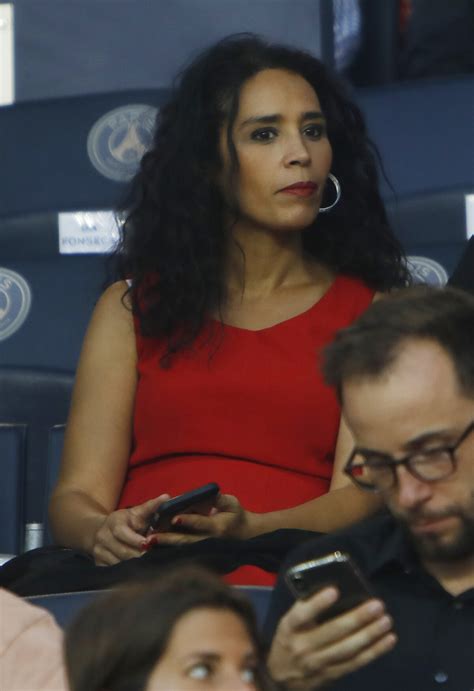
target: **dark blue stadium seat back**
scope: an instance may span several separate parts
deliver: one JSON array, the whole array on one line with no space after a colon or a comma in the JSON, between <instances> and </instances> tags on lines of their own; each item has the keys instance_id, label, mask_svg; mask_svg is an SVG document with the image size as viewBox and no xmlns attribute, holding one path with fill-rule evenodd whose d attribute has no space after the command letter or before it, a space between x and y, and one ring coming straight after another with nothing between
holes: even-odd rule
<instances>
[{"instance_id":1,"label":"dark blue stadium seat back","mask_svg":"<svg viewBox=\"0 0 474 691\"><path fill-rule=\"evenodd\" d=\"M11 333L1 341L0 354L0 366L31 366L74 370L77 362L84 333L94 305L104 286L107 273L107 261L105 256L100 254L61 255L58 250L58 228L57 213L21 215L11 219L0 219L0 308L4 308L6 312L0 319L0 340L9 326L9 319L18 318L22 303L15 286L1 288L14 272L13 281L23 280L30 295L30 307L24 318ZM23 309L27 300L23 296Z\"/></svg>"},{"instance_id":2,"label":"dark blue stadium seat back","mask_svg":"<svg viewBox=\"0 0 474 691\"><path fill-rule=\"evenodd\" d=\"M65 627L69 624L78 611L91 602L106 591L97 591L62 593L39 596L31 596L27 598L31 603L46 609L54 615L60 626ZM262 630L272 592L272 588L263 586L236 586L239 590L249 598L255 610L258 623L260 630Z\"/></svg>"},{"instance_id":3,"label":"dark blue stadium seat back","mask_svg":"<svg viewBox=\"0 0 474 691\"><path fill-rule=\"evenodd\" d=\"M105 592L100 590L84 591L66 593L57 593L48 595L32 596L25 598L32 604L46 609L53 615L60 626L64 628L69 624L77 613L84 607Z\"/></svg>"},{"instance_id":4,"label":"dark blue stadium seat back","mask_svg":"<svg viewBox=\"0 0 474 691\"><path fill-rule=\"evenodd\" d=\"M99 155L107 156L107 140L100 142L100 127L98 133L99 137L93 141L89 138L92 128L100 119L118 108L124 109L133 105L140 104L158 107L167 99L167 91L148 89L20 103L0 108L0 149L2 153L2 168L9 173L2 179L0 190L0 217L10 218L31 213L83 210L94 208L113 208L121 197L123 186L120 181L102 174L96 169L91 161L91 146L97 153L103 143L105 150L100 150ZM104 135L117 124L123 128L130 117L130 111L122 110L111 116L111 121L104 122L106 130ZM117 163L109 151L109 164Z\"/></svg>"},{"instance_id":5,"label":"dark blue stadium seat back","mask_svg":"<svg viewBox=\"0 0 474 691\"><path fill-rule=\"evenodd\" d=\"M73 375L69 372L30 368L0 367L0 422L27 424L27 457L24 478L25 504L25 519L27 523L43 523L45 497L47 490L47 478L49 431L53 426L66 423L73 383Z\"/></svg>"},{"instance_id":6,"label":"dark blue stadium seat back","mask_svg":"<svg viewBox=\"0 0 474 691\"><path fill-rule=\"evenodd\" d=\"M455 287L463 289L468 291L474 293L474 234L465 245L461 256L458 263L449 278L449 284Z\"/></svg>"},{"instance_id":7,"label":"dark blue stadium seat back","mask_svg":"<svg viewBox=\"0 0 474 691\"><path fill-rule=\"evenodd\" d=\"M11 554L18 554L22 548L23 532L25 523L23 494L26 452L26 425L10 424L0 422L0 466L1 470L0 495L0 555Z\"/></svg>"},{"instance_id":8,"label":"dark blue stadium seat back","mask_svg":"<svg viewBox=\"0 0 474 691\"><path fill-rule=\"evenodd\" d=\"M466 214L466 195L474 190L474 183L472 188L440 189L414 195L408 195L386 204L390 222L408 255L427 258L436 262L444 269L446 279L452 272L464 249L467 237ZM431 277L433 283L435 277L433 272ZM437 271L434 265L432 271Z\"/></svg>"},{"instance_id":9,"label":"dark blue stadium seat back","mask_svg":"<svg viewBox=\"0 0 474 691\"><path fill-rule=\"evenodd\" d=\"M474 187L474 168L472 164L472 153L474 149L474 130L472 124L474 76L469 75L440 80L421 80L394 84L384 87L373 87L356 90L354 97L365 114L370 137L379 148L387 175L397 195L404 196L437 189ZM392 195L390 188L383 182L382 189L384 196L390 199Z\"/></svg>"},{"instance_id":10,"label":"dark blue stadium seat back","mask_svg":"<svg viewBox=\"0 0 474 691\"><path fill-rule=\"evenodd\" d=\"M255 611L258 624L260 630L263 630L263 627L267 613L273 589L269 586L249 586L236 586L238 590L244 594L249 599L253 606Z\"/></svg>"},{"instance_id":11,"label":"dark blue stadium seat back","mask_svg":"<svg viewBox=\"0 0 474 691\"><path fill-rule=\"evenodd\" d=\"M92 309L108 277L105 256L90 252L99 238L88 227L79 229L80 236L75 241L90 253L73 255L59 252L58 212L109 211L123 200L125 187L151 139L156 109L166 101L169 92L162 90L139 90L21 103L0 109L0 150L2 154L2 167L6 172L0 190L0 365L75 369L85 329Z\"/></svg>"},{"instance_id":12,"label":"dark blue stadium seat back","mask_svg":"<svg viewBox=\"0 0 474 691\"><path fill-rule=\"evenodd\" d=\"M44 530L45 544L52 544L53 541L49 526L48 515L48 508L49 500L58 478L61 459L64 441L65 425L56 425L49 430L48 435L48 450L46 474L46 484L43 520Z\"/></svg>"}]
</instances>

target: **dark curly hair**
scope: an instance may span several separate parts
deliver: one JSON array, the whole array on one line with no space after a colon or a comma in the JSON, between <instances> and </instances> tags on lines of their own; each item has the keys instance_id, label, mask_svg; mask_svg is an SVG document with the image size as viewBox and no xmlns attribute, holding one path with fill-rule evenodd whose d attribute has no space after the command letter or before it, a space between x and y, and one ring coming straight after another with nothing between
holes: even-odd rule
<instances>
[{"instance_id":1,"label":"dark curly hair","mask_svg":"<svg viewBox=\"0 0 474 691\"><path fill-rule=\"evenodd\" d=\"M358 277L374 289L384 291L407 285L408 275L403 250L389 226L378 188L375 150L369 140L361 112L348 97L344 87L317 58L304 51L269 43L251 34L240 34L222 40L197 57L179 76L168 103L159 112L152 148L144 155L125 205L127 211L122 242L117 254L119 277L133 277L132 304L143 335L164 338L169 343L162 365L176 352L193 343L212 311L219 311L225 300L224 262L229 231L224 222L224 203L215 175L220 171L219 136L222 126L227 127L227 141L233 174L238 174L238 158L230 133L238 112L240 88L250 78L265 69L283 69L300 75L315 89L326 118L328 136L333 152L332 171L341 182L342 199L330 213L319 215L314 224L302 233L305 250L335 272Z\"/></svg>"}]
</instances>

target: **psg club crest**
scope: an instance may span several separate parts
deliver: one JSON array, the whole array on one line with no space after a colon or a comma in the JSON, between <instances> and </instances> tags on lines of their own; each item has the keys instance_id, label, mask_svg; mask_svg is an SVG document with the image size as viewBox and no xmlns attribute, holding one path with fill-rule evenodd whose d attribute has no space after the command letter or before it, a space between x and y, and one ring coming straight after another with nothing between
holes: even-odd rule
<instances>
[{"instance_id":1,"label":"psg club crest","mask_svg":"<svg viewBox=\"0 0 474 691\"><path fill-rule=\"evenodd\" d=\"M443 266L434 260L423 256L408 256L408 268L415 284L425 284L437 287L442 287L448 282L448 275Z\"/></svg>"},{"instance_id":2,"label":"psg club crest","mask_svg":"<svg viewBox=\"0 0 474 691\"><path fill-rule=\"evenodd\" d=\"M151 143L157 111L154 107L142 104L131 104L114 109L106 113L93 125L88 136L87 147L89 159L98 172L109 179L120 182L124 182L130 180L138 169L139 162Z\"/></svg>"},{"instance_id":3,"label":"psg club crest","mask_svg":"<svg viewBox=\"0 0 474 691\"><path fill-rule=\"evenodd\" d=\"M0 341L3 341L15 333L22 325L26 319L30 310L31 304L31 291L29 286L25 279L19 274L9 269L0 267Z\"/></svg>"}]
</instances>

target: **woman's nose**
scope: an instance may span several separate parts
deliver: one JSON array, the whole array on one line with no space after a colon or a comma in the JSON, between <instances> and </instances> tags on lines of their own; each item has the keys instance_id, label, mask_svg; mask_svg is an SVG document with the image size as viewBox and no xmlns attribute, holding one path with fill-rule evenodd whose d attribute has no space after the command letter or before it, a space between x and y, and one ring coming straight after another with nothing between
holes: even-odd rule
<instances>
[{"instance_id":1,"label":"woman's nose","mask_svg":"<svg viewBox=\"0 0 474 691\"><path fill-rule=\"evenodd\" d=\"M242 672L239 668L235 670L228 670L228 671L224 678L220 678L219 691L256 691L256 686L255 682L244 680Z\"/></svg>"},{"instance_id":2,"label":"woman's nose","mask_svg":"<svg viewBox=\"0 0 474 691\"><path fill-rule=\"evenodd\" d=\"M293 137L288 143L284 159L285 166L295 166L297 165L304 166L308 165L311 159L308 147L306 143L300 136L297 137Z\"/></svg>"}]
</instances>

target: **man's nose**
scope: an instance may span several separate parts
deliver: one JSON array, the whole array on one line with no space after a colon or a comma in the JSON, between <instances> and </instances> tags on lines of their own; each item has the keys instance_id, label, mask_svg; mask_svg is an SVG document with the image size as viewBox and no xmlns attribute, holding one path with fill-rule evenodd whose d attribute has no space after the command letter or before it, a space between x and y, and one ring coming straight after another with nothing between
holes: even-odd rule
<instances>
[{"instance_id":1,"label":"man's nose","mask_svg":"<svg viewBox=\"0 0 474 691\"><path fill-rule=\"evenodd\" d=\"M412 509L428 500L432 494L432 486L428 483L415 477L404 467L397 467L396 471L397 475L396 498L396 502L400 508L407 509Z\"/></svg>"}]
</instances>

